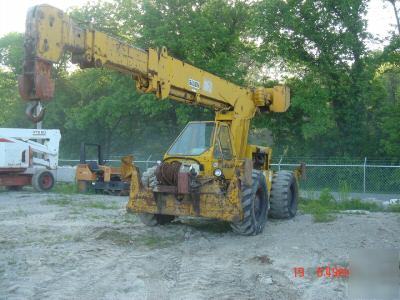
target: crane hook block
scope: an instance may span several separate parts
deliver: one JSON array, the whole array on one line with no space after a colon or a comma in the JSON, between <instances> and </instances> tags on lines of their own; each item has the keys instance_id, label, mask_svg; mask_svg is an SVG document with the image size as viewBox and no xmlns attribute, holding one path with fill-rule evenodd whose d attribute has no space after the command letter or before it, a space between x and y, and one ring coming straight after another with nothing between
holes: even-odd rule
<instances>
[{"instance_id":1,"label":"crane hook block","mask_svg":"<svg viewBox=\"0 0 400 300\"><path fill-rule=\"evenodd\" d=\"M40 122L44 119L45 113L45 108L41 106L39 101L29 101L26 107L25 113L29 120L30 120L34 123L36 123ZM37 107L39 107L38 111L37 108Z\"/></svg>"}]
</instances>

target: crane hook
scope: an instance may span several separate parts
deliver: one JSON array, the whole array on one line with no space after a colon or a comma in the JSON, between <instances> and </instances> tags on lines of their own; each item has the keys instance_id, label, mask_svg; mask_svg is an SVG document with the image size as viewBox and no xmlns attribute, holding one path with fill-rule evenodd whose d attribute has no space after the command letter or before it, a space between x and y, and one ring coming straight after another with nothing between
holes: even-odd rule
<instances>
[{"instance_id":1,"label":"crane hook","mask_svg":"<svg viewBox=\"0 0 400 300\"><path fill-rule=\"evenodd\" d=\"M43 120L45 113L46 109L41 105L40 101L30 101L27 105L25 111L25 113L27 116L33 123L37 123Z\"/></svg>"}]
</instances>

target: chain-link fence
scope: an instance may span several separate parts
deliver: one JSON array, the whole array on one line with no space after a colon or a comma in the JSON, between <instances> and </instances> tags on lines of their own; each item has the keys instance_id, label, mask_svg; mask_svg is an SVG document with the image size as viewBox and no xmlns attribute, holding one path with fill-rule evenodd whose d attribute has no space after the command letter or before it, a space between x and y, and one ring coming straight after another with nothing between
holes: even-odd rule
<instances>
[{"instance_id":1,"label":"chain-link fence","mask_svg":"<svg viewBox=\"0 0 400 300\"><path fill-rule=\"evenodd\" d=\"M391 163L387 161L368 160L367 158L360 160L343 160L333 159L328 161L312 159L290 158L280 158L274 161L273 166L274 170L285 169L292 169L298 166L300 162L305 162L306 166L306 178L301 183L301 189L305 191L320 191L326 187L333 192L369 193L390 194L400 194L400 165ZM293 162L297 159L297 163Z\"/></svg>"},{"instance_id":2,"label":"chain-link fence","mask_svg":"<svg viewBox=\"0 0 400 300\"><path fill-rule=\"evenodd\" d=\"M387 161L368 160L367 157L361 160L337 159L324 159L297 157L278 157L272 161L272 168L275 170L291 170L297 167L303 161L306 165L306 178L301 183L301 189L304 191L320 191L326 188L333 192L366 193L391 194L400 194L400 165L391 163ZM156 163L150 154L147 159L134 161L142 172ZM79 160L67 160L59 159L60 166L67 165L75 165L79 163ZM113 156L111 160L107 160L108 164L116 166L120 164L120 156Z\"/></svg>"}]
</instances>

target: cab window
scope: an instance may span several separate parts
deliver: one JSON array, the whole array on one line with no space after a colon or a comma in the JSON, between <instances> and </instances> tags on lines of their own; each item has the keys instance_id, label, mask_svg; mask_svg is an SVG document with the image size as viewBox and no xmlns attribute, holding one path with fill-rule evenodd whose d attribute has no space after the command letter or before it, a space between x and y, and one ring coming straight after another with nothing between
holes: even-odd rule
<instances>
[{"instance_id":1,"label":"cab window","mask_svg":"<svg viewBox=\"0 0 400 300\"><path fill-rule=\"evenodd\" d=\"M180 135L175 141L170 148L167 153L169 155L195 156L200 155L206 151L210 148L212 143L215 123L213 122L190 122L185 128Z\"/></svg>"},{"instance_id":2,"label":"cab window","mask_svg":"<svg viewBox=\"0 0 400 300\"><path fill-rule=\"evenodd\" d=\"M221 159L229 160L233 158L233 155L231 141L229 131L229 127L226 125L221 125L219 129L219 130L214 149L214 158Z\"/></svg>"}]
</instances>

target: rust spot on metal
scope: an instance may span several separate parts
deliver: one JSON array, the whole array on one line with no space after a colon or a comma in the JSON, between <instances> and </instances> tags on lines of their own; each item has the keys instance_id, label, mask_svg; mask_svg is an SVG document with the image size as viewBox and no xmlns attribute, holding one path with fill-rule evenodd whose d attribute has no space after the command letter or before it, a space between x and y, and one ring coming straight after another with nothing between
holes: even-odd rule
<instances>
[{"instance_id":1,"label":"rust spot on metal","mask_svg":"<svg viewBox=\"0 0 400 300\"><path fill-rule=\"evenodd\" d=\"M51 70L52 64L41 60L36 60L35 67L34 81L35 83L35 94L38 99L43 100L52 100L54 93L54 82L51 78Z\"/></svg>"},{"instance_id":2,"label":"rust spot on metal","mask_svg":"<svg viewBox=\"0 0 400 300\"><path fill-rule=\"evenodd\" d=\"M178 194L188 194L190 189L190 183L189 185L190 177L190 176L188 172L179 172L178 175L178 184L177 186Z\"/></svg>"},{"instance_id":3,"label":"rust spot on metal","mask_svg":"<svg viewBox=\"0 0 400 300\"><path fill-rule=\"evenodd\" d=\"M163 185L177 186L178 182L178 175L181 164L180 162L176 162L168 163L164 162L159 166L158 166L155 173L158 181Z\"/></svg>"},{"instance_id":4,"label":"rust spot on metal","mask_svg":"<svg viewBox=\"0 0 400 300\"><path fill-rule=\"evenodd\" d=\"M29 101L30 99L30 94L32 90L33 86L33 82L28 76L24 74L25 75L20 75L18 78L18 85L19 93L22 99L26 101Z\"/></svg>"}]
</instances>

